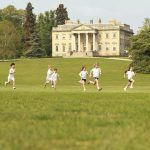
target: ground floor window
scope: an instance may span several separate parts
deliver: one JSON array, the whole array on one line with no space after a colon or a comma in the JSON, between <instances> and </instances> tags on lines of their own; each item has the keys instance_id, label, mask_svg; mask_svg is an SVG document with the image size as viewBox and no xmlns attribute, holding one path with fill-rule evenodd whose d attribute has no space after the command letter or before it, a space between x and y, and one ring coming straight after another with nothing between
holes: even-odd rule
<instances>
[{"instance_id":1,"label":"ground floor window","mask_svg":"<svg viewBox=\"0 0 150 150\"><path fill-rule=\"evenodd\" d=\"M113 45L113 51L116 51L117 47L117 43L115 42L111 44Z\"/></svg>"},{"instance_id":2,"label":"ground floor window","mask_svg":"<svg viewBox=\"0 0 150 150\"><path fill-rule=\"evenodd\" d=\"M102 46L100 44L98 47L98 50L101 50L102 48Z\"/></svg>"},{"instance_id":3,"label":"ground floor window","mask_svg":"<svg viewBox=\"0 0 150 150\"><path fill-rule=\"evenodd\" d=\"M105 44L106 50L109 50L110 45L111 44L106 42Z\"/></svg>"},{"instance_id":4,"label":"ground floor window","mask_svg":"<svg viewBox=\"0 0 150 150\"><path fill-rule=\"evenodd\" d=\"M116 51L116 47L113 47L113 51Z\"/></svg>"},{"instance_id":5,"label":"ground floor window","mask_svg":"<svg viewBox=\"0 0 150 150\"><path fill-rule=\"evenodd\" d=\"M63 52L67 51L66 50L66 46L64 45L61 47L63 48Z\"/></svg>"},{"instance_id":6,"label":"ground floor window","mask_svg":"<svg viewBox=\"0 0 150 150\"><path fill-rule=\"evenodd\" d=\"M110 47L106 46L106 50L109 50L109 48Z\"/></svg>"},{"instance_id":7,"label":"ground floor window","mask_svg":"<svg viewBox=\"0 0 150 150\"><path fill-rule=\"evenodd\" d=\"M59 48L57 44L56 46L56 52L60 51L59 50Z\"/></svg>"},{"instance_id":8,"label":"ground floor window","mask_svg":"<svg viewBox=\"0 0 150 150\"><path fill-rule=\"evenodd\" d=\"M71 50L71 43L69 43L69 47L68 48L70 52Z\"/></svg>"}]
</instances>

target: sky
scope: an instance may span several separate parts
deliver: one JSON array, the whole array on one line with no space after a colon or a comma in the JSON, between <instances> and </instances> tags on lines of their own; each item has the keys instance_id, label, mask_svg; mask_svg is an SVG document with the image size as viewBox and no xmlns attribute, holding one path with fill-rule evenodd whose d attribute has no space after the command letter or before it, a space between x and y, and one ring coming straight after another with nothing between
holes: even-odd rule
<instances>
[{"instance_id":1,"label":"sky","mask_svg":"<svg viewBox=\"0 0 150 150\"><path fill-rule=\"evenodd\" d=\"M150 4L150 0L0 0L0 9L1 9L11 4L12 5L19 9L25 9L28 2L31 2L34 8L34 13L38 14L45 11L52 10L56 9L60 3L63 3L67 9L71 20L75 20L79 19L80 21L84 23L88 23L90 20L94 20L94 22L98 21L99 17L101 19L103 23L107 23L110 19L116 19L121 22L127 24L129 24L134 31L136 33L139 27L141 27L145 18L150 18L150 7L149 9Z\"/></svg>"}]
</instances>

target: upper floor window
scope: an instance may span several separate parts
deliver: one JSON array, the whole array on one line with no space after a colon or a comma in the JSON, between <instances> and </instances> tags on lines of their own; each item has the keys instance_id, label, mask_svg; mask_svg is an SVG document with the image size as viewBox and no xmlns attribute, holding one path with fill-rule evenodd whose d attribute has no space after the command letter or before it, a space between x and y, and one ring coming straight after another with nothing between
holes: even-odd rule
<instances>
[{"instance_id":1,"label":"upper floor window","mask_svg":"<svg viewBox=\"0 0 150 150\"><path fill-rule=\"evenodd\" d=\"M99 36L100 40L102 36L100 33Z\"/></svg>"},{"instance_id":2,"label":"upper floor window","mask_svg":"<svg viewBox=\"0 0 150 150\"><path fill-rule=\"evenodd\" d=\"M59 35L57 33L56 38L57 39L59 39Z\"/></svg>"},{"instance_id":3,"label":"upper floor window","mask_svg":"<svg viewBox=\"0 0 150 150\"><path fill-rule=\"evenodd\" d=\"M106 38L109 38L109 34L107 32L106 34Z\"/></svg>"},{"instance_id":4,"label":"upper floor window","mask_svg":"<svg viewBox=\"0 0 150 150\"><path fill-rule=\"evenodd\" d=\"M69 38L71 41L72 36L70 33Z\"/></svg>"},{"instance_id":5,"label":"upper floor window","mask_svg":"<svg viewBox=\"0 0 150 150\"><path fill-rule=\"evenodd\" d=\"M113 38L116 38L116 33L113 33Z\"/></svg>"}]
</instances>

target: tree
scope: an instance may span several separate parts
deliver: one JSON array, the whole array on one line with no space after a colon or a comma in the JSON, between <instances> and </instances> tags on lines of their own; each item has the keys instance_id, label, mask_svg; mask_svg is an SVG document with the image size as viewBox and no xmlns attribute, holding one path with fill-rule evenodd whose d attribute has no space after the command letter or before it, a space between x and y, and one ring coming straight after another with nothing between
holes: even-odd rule
<instances>
[{"instance_id":1,"label":"tree","mask_svg":"<svg viewBox=\"0 0 150 150\"><path fill-rule=\"evenodd\" d=\"M26 14L25 19L24 28L25 40L24 38L25 42L25 49L26 51L29 47L30 49L31 44L30 46L31 41L30 43L31 36L34 32L36 28L36 17L33 13L33 9L35 8L33 8L31 3L28 3L26 10Z\"/></svg>"},{"instance_id":2,"label":"tree","mask_svg":"<svg viewBox=\"0 0 150 150\"><path fill-rule=\"evenodd\" d=\"M30 44L31 46L30 47L26 52L25 50L25 54L24 52L25 56L26 56L31 58L36 57L40 58L45 56L46 55L45 50L41 48L41 45L40 38L37 32L36 31L31 35Z\"/></svg>"},{"instance_id":3,"label":"tree","mask_svg":"<svg viewBox=\"0 0 150 150\"><path fill-rule=\"evenodd\" d=\"M25 19L25 11L21 9L17 10L13 5L10 5L5 8L3 9L0 9L0 21L2 21L6 20L12 22L16 28L21 30L23 24Z\"/></svg>"},{"instance_id":4,"label":"tree","mask_svg":"<svg viewBox=\"0 0 150 150\"><path fill-rule=\"evenodd\" d=\"M18 56L19 55L19 51L20 43L21 39L19 34L12 22L8 21L4 20L6 21L1 21L0 24L0 58L13 58Z\"/></svg>"},{"instance_id":5,"label":"tree","mask_svg":"<svg viewBox=\"0 0 150 150\"><path fill-rule=\"evenodd\" d=\"M37 22L37 29L39 33L41 39L41 43L42 47L46 52L47 56L51 56L52 54L52 29L55 25L55 11L46 11L45 13L41 13L38 17Z\"/></svg>"},{"instance_id":6,"label":"tree","mask_svg":"<svg viewBox=\"0 0 150 150\"><path fill-rule=\"evenodd\" d=\"M25 19L25 10L20 9L16 9L13 5L10 5L5 8L4 9L0 9L0 21L7 21L11 22L14 26L18 33L20 38L23 39L23 26ZM23 40L21 40L19 46L21 47L18 47L17 51L20 51L18 52L20 56L23 50Z\"/></svg>"},{"instance_id":7,"label":"tree","mask_svg":"<svg viewBox=\"0 0 150 150\"><path fill-rule=\"evenodd\" d=\"M56 25L61 25L65 24L65 21L68 20L69 20L68 13L66 7L65 9L63 4L60 4L58 8L56 10Z\"/></svg>"},{"instance_id":8,"label":"tree","mask_svg":"<svg viewBox=\"0 0 150 150\"><path fill-rule=\"evenodd\" d=\"M132 40L132 44L130 52L132 56L133 62L132 64L137 72L146 73L150 73L150 18L148 19L149 18L145 19L144 25L143 26L137 35L134 36Z\"/></svg>"}]
</instances>

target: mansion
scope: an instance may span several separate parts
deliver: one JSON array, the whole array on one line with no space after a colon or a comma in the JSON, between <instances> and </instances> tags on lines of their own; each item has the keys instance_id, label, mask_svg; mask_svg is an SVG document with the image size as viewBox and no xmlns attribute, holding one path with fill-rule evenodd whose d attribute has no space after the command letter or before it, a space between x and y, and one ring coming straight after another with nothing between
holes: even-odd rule
<instances>
[{"instance_id":1,"label":"mansion","mask_svg":"<svg viewBox=\"0 0 150 150\"><path fill-rule=\"evenodd\" d=\"M126 24L122 24L119 22L115 20L111 20L108 24L103 24L100 19L97 23L95 23L91 20L89 24L83 24L79 22L81 21L74 22L69 20L63 25L58 25L57 27L53 27L52 34L52 56L55 57L60 57L58 56L65 57L88 57L109 56L122 56L126 55L127 49L130 46L131 42L131 38L133 35L133 31L130 27L130 26Z\"/></svg>"}]
</instances>

